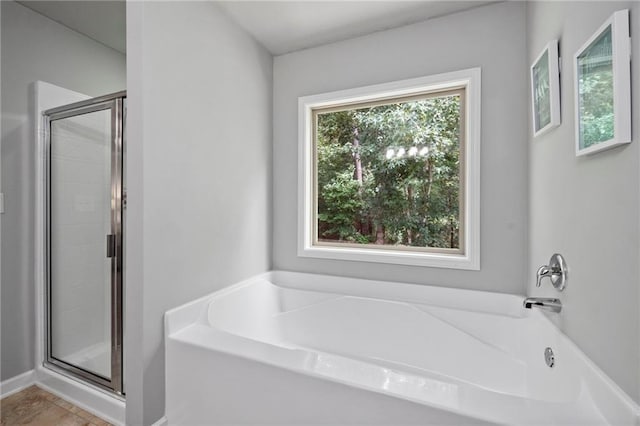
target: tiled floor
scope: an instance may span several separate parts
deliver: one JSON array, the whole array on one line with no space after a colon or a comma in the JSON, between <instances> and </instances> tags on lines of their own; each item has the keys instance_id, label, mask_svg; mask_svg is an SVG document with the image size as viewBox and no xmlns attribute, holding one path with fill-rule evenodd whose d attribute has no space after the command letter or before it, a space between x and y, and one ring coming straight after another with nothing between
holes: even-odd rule
<instances>
[{"instance_id":1,"label":"tiled floor","mask_svg":"<svg viewBox=\"0 0 640 426\"><path fill-rule=\"evenodd\" d=\"M5 425L72 426L109 426L110 424L62 399L35 386L33 386L0 400L0 425Z\"/></svg>"}]
</instances>

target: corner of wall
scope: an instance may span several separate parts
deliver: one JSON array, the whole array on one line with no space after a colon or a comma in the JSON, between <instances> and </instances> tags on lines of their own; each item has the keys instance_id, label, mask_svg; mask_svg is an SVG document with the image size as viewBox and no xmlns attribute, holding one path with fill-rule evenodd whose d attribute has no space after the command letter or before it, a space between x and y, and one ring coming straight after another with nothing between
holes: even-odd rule
<instances>
[{"instance_id":1,"label":"corner of wall","mask_svg":"<svg viewBox=\"0 0 640 426\"><path fill-rule=\"evenodd\" d=\"M144 116L143 105L144 69L143 65L144 51L144 14L145 2L134 2L128 1L126 5L127 23L127 120L126 129L127 157L125 169L127 192L127 208L125 214L125 248L124 280L126 307L125 317L124 366L125 388L127 396L126 413L126 423L134 425L144 424L144 405L143 392L144 388L143 335L143 314L144 310L143 271L144 264L143 243L143 173L144 167L143 144L143 130Z\"/></svg>"}]
</instances>

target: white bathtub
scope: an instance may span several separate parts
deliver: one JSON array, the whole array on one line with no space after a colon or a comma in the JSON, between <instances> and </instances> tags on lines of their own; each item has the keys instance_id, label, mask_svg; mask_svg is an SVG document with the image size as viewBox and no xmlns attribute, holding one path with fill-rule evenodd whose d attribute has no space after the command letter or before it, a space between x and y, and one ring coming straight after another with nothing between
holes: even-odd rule
<instances>
[{"instance_id":1,"label":"white bathtub","mask_svg":"<svg viewBox=\"0 0 640 426\"><path fill-rule=\"evenodd\" d=\"M232 424L410 424L637 425L637 406L554 326L540 311L522 309L522 298L509 295L276 271L261 275L167 312L165 319L166 369L166 415L170 425ZM545 364L544 349L551 346L557 361L552 369Z\"/></svg>"}]
</instances>

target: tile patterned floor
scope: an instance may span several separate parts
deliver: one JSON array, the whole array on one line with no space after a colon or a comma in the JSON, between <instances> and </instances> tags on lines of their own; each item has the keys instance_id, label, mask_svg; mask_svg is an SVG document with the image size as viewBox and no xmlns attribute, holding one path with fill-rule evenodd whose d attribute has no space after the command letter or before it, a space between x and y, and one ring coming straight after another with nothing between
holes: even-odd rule
<instances>
[{"instance_id":1,"label":"tile patterned floor","mask_svg":"<svg viewBox=\"0 0 640 426\"><path fill-rule=\"evenodd\" d=\"M19 425L58 426L110 426L110 424L88 412L83 410L60 398L35 386L31 386L19 392L2 399L0 403L0 426Z\"/></svg>"}]
</instances>

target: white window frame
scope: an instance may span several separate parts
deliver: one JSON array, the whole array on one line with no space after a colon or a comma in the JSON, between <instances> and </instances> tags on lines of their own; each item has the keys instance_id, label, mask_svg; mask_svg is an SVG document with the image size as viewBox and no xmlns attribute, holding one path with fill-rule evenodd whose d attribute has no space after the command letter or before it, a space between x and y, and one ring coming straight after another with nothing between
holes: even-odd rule
<instances>
[{"instance_id":1,"label":"white window frame","mask_svg":"<svg viewBox=\"0 0 640 426\"><path fill-rule=\"evenodd\" d=\"M481 130L481 68L473 68L453 72L302 97L298 101L299 153L298 176L298 256L315 258L383 263L470 270L480 270L480 152ZM463 151L465 169L462 173L464 181L462 187L466 188L463 203L465 209L464 220L464 253L440 253L407 249L403 250L395 250L383 247L379 248L330 245L314 245L315 216L313 210L315 205L314 172L313 110L352 103L370 102L434 91L449 90L463 87L465 90L465 121L463 127L465 134L466 147Z\"/></svg>"}]
</instances>

